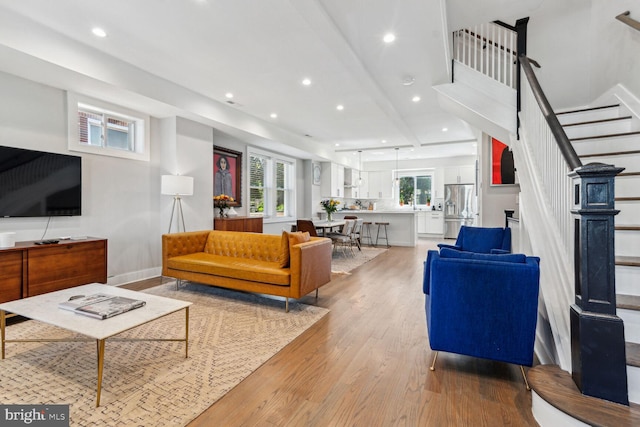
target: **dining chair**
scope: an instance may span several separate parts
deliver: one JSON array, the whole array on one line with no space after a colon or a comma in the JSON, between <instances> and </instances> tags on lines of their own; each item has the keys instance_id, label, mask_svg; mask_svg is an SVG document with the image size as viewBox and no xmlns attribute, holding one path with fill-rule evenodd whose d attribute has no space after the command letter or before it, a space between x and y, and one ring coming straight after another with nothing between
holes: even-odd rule
<instances>
[{"instance_id":1,"label":"dining chair","mask_svg":"<svg viewBox=\"0 0 640 427\"><path fill-rule=\"evenodd\" d=\"M351 254L355 256L352 245L352 234L356 221L357 220L349 219L345 220L345 224L341 232L331 233L327 233L326 237L332 238L333 243L334 251L337 250L338 246L342 247L343 254L345 250L345 247L349 247Z\"/></svg>"},{"instance_id":2,"label":"dining chair","mask_svg":"<svg viewBox=\"0 0 640 427\"><path fill-rule=\"evenodd\" d=\"M297 231L304 232L309 232L310 236L313 237L318 237L318 236L314 223L310 220L297 219L296 224Z\"/></svg>"},{"instance_id":3,"label":"dining chair","mask_svg":"<svg viewBox=\"0 0 640 427\"><path fill-rule=\"evenodd\" d=\"M356 217L355 221L356 221L351 235L352 237L352 244L355 244L361 252L361 236L364 219L362 218L358 218Z\"/></svg>"}]
</instances>

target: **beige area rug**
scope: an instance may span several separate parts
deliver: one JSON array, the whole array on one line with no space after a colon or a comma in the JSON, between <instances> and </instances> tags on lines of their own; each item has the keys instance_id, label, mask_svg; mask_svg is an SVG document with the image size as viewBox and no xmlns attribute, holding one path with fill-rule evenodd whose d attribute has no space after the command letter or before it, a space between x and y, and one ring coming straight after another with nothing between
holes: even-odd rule
<instances>
[{"instance_id":1,"label":"beige area rug","mask_svg":"<svg viewBox=\"0 0 640 427\"><path fill-rule=\"evenodd\" d=\"M5 404L70 404L71 426L183 426L196 417L294 339L329 312L324 308L291 302L289 314L284 311L284 301L194 284L185 284L176 292L175 282L150 289L144 292L194 302L190 309L189 359L184 358L184 344L175 342L106 342L104 373L100 408L95 408L96 388L96 344L92 342L7 343L6 360L0 360L0 403ZM136 338L163 337L178 338L184 336L184 310L120 335ZM25 321L7 327L7 339L73 336L69 332L34 321Z\"/></svg>"},{"instance_id":2,"label":"beige area rug","mask_svg":"<svg viewBox=\"0 0 640 427\"><path fill-rule=\"evenodd\" d=\"M364 247L363 245L361 252L355 247L352 254L348 248L344 251L340 248L334 250L332 257L332 275L347 275L352 270L370 261L379 255L387 251L387 249L385 248Z\"/></svg>"}]
</instances>

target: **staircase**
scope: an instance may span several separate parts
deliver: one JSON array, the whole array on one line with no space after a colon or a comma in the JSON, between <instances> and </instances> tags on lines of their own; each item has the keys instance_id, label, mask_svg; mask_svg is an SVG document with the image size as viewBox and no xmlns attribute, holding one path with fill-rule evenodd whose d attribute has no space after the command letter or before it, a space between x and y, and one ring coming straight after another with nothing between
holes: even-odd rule
<instances>
[{"instance_id":1,"label":"staircase","mask_svg":"<svg viewBox=\"0 0 640 427\"><path fill-rule=\"evenodd\" d=\"M616 289L616 297L618 316L623 319L625 327L627 370L630 402L640 403L640 203L640 123L638 118L628 113L620 103L589 108L556 113L575 150L584 164L595 162L609 164L626 168L623 172L615 178L615 196L616 208L621 212L615 217Z\"/></svg>"}]
</instances>

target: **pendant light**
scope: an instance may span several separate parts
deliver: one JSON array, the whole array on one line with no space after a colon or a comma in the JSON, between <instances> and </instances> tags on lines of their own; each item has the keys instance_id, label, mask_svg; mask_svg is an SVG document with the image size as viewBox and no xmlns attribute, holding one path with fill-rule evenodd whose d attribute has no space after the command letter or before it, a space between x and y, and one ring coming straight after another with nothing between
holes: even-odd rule
<instances>
[{"instance_id":1,"label":"pendant light","mask_svg":"<svg viewBox=\"0 0 640 427\"><path fill-rule=\"evenodd\" d=\"M359 156L359 170L358 185L361 186L362 184L362 175L361 177L362 163L361 156L362 150L358 150Z\"/></svg>"},{"instance_id":2,"label":"pendant light","mask_svg":"<svg viewBox=\"0 0 640 427\"><path fill-rule=\"evenodd\" d=\"M397 147L395 148L396 152L396 176L395 181L396 185L399 185L399 174L398 157L399 147Z\"/></svg>"}]
</instances>

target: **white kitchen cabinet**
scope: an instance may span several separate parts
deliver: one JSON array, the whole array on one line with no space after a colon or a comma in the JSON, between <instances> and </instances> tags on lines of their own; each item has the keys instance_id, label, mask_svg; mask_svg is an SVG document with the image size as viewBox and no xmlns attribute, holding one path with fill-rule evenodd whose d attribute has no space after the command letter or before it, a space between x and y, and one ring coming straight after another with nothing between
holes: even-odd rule
<instances>
[{"instance_id":1,"label":"white kitchen cabinet","mask_svg":"<svg viewBox=\"0 0 640 427\"><path fill-rule=\"evenodd\" d=\"M442 211L419 211L416 215L416 228L418 234L433 234L442 235L444 232L444 217Z\"/></svg>"},{"instance_id":2,"label":"white kitchen cabinet","mask_svg":"<svg viewBox=\"0 0 640 427\"><path fill-rule=\"evenodd\" d=\"M441 235L444 234L444 216L442 211L432 211L427 213L427 223L426 227L427 231L426 232L430 234L437 234Z\"/></svg>"},{"instance_id":3,"label":"white kitchen cabinet","mask_svg":"<svg viewBox=\"0 0 640 427\"><path fill-rule=\"evenodd\" d=\"M476 182L475 165L467 165L469 166L446 167L444 171L444 184L475 184Z\"/></svg>"},{"instance_id":4,"label":"white kitchen cabinet","mask_svg":"<svg viewBox=\"0 0 640 427\"><path fill-rule=\"evenodd\" d=\"M321 192L321 197L344 197L344 167L334 163L324 162L321 163L322 169Z\"/></svg>"},{"instance_id":5,"label":"white kitchen cabinet","mask_svg":"<svg viewBox=\"0 0 640 427\"><path fill-rule=\"evenodd\" d=\"M370 171L368 174L369 183L367 196L362 196L364 197L376 199L389 199L393 198L393 185L394 187L392 171L388 170L386 171Z\"/></svg>"}]
</instances>

